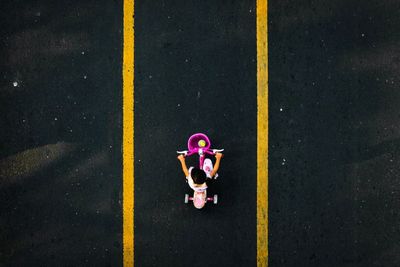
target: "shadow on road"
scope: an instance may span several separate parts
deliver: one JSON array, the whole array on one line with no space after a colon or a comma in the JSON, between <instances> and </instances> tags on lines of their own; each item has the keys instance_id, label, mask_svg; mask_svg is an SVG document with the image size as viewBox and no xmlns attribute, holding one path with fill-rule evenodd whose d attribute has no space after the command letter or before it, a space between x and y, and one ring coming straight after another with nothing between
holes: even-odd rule
<instances>
[{"instance_id":1,"label":"shadow on road","mask_svg":"<svg viewBox=\"0 0 400 267\"><path fill-rule=\"evenodd\" d=\"M12 266L54 266L62 263L75 266L93 265L100 266L114 266L121 263L121 234L122 230L120 198L121 182L121 52L122 7L120 3L107 1L40 1L6 1L2 3L0 32L2 39L0 68L2 75L0 82L0 178L1 216L0 263Z\"/></svg>"}]
</instances>

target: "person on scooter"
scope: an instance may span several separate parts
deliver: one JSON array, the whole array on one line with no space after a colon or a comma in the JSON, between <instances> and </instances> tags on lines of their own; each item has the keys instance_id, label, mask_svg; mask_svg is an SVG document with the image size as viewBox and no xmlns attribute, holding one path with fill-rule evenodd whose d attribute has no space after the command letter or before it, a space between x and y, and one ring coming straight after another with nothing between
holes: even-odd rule
<instances>
[{"instance_id":1,"label":"person on scooter","mask_svg":"<svg viewBox=\"0 0 400 267\"><path fill-rule=\"evenodd\" d=\"M181 164L182 170L184 173L188 183L191 188L195 191L200 192L204 192L207 188L207 182L206 184L207 179L216 179L218 175L217 172L219 168L221 159L223 155L222 153L216 153L215 155L216 159L215 166L213 166L211 160L206 158L204 161L203 168L204 170L198 169L200 168L191 167L188 169L186 165L185 158L182 154L177 157Z\"/></svg>"}]
</instances>

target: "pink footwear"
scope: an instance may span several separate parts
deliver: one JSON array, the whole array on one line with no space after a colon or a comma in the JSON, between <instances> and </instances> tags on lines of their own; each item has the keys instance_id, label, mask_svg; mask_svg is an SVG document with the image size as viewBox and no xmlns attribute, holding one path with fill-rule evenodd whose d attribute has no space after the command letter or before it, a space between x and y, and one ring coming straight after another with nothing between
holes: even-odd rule
<instances>
[{"instance_id":1,"label":"pink footwear","mask_svg":"<svg viewBox=\"0 0 400 267\"><path fill-rule=\"evenodd\" d=\"M211 173L213 169L213 165L212 161L208 158L207 157L204 161L203 168L203 170L206 174L208 178L212 178L211 175Z\"/></svg>"}]
</instances>

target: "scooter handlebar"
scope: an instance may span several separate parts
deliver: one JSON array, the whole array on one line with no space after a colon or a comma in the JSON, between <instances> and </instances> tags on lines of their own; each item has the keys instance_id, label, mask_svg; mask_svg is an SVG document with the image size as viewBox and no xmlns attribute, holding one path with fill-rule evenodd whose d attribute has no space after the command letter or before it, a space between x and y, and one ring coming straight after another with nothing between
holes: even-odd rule
<instances>
[{"instance_id":1,"label":"scooter handlebar","mask_svg":"<svg viewBox=\"0 0 400 267\"><path fill-rule=\"evenodd\" d=\"M187 150L183 151L177 151L177 154L180 154L186 156L188 152Z\"/></svg>"},{"instance_id":2,"label":"scooter handlebar","mask_svg":"<svg viewBox=\"0 0 400 267\"><path fill-rule=\"evenodd\" d=\"M224 149L213 149L210 151L211 150L207 150L204 152L210 155L215 155L217 153L224 151Z\"/></svg>"},{"instance_id":3,"label":"scooter handlebar","mask_svg":"<svg viewBox=\"0 0 400 267\"><path fill-rule=\"evenodd\" d=\"M186 156L190 156L194 154L194 152L190 152L186 150L182 151L177 151L177 153L182 155L186 157Z\"/></svg>"},{"instance_id":4,"label":"scooter handlebar","mask_svg":"<svg viewBox=\"0 0 400 267\"><path fill-rule=\"evenodd\" d=\"M212 155L215 155L217 153L222 152L225 150L223 149L213 149L210 151L211 150L206 150L202 152ZM190 152L186 150L182 151L177 151L177 153L186 156L184 157L192 155L196 152Z\"/></svg>"}]
</instances>

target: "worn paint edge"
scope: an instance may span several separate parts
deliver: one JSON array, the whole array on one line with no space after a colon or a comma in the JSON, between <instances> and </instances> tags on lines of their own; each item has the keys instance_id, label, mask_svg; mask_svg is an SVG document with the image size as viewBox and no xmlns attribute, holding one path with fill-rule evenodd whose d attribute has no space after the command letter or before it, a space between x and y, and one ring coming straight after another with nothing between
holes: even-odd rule
<instances>
[{"instance_id":1,"label":"worn paint edge","mask_svg":"<svg viewBox=\"0 0 400 267\"><path fill-rule=\"evenodd\" d=\"M123 152L123 267L134 267L134 0L124 0L123 5L123 68L122 72L123 80L123 144L122 148Z\"/></svg>"},{"instance_id":2,"label":"worn paint edge","mask_svg":"<svg viewBox=\"0 0 400 267\"><path fill-rule=\"evenodd\" d=\"M256 16L257 60L257 267L264 267L268 266L268 49L267 0L257 0L256 4L257 8Z\"/></svg>"}]
</instances>

